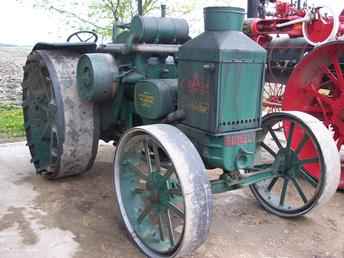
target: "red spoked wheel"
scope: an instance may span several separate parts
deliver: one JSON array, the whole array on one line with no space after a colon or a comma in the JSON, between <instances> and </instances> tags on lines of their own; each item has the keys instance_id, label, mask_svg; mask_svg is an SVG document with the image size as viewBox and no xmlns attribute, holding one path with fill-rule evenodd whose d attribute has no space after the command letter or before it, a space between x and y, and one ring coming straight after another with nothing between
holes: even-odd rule
<instances>
[{"instance_id":1,"label":"red spoked wheel","mask_svg":"<svg viewBox=\"0 0 344 258\"><path fill-rule=\"evenodd\" d=\"M344 42L336 41L328 43L316 48L301 60L295 68L288 81L286 88L282 105L283 110L294 110L306 112L318 118L332 131L334 140L335 140L339 151L344 144ZM305 157L310 157L316 150L311 146L307 146L307 139L305 139L305 147L301 155ZM307 164L307 170L312 177L319 178L318 170L313 164ZM344 165L342 160L342 174L339 189L344 189ZM301 139L302 135L295 135Z\"/></svg>"},{"instance_id":2,"label":"red spoked wheel","mask_svg":"<svg viewBox=\"0 0 344 258\"><path fill-rule=\"evenodd\" d=\"M284 91L284 85L280 83L268 82L266 82L264 86L263 99L263 108L266 113L278 112L282 110L282 103Z\"/></svg>"},{"instance_id":3,"label":"red spoked wheel","mask_svg":"<svg viewBox=\"0 0 344 258\"><path fill-rule=\"evenodd\" d=\"M284 92L284 89L285 85L280 83L270 82L265 82L263 94L263 100L262 104L263 108L263 114L278 112L282 111L282 104ZM278 122L273 128L273 130L279 130L282 128L282 124Z\"/></svg>"}]
</instances>

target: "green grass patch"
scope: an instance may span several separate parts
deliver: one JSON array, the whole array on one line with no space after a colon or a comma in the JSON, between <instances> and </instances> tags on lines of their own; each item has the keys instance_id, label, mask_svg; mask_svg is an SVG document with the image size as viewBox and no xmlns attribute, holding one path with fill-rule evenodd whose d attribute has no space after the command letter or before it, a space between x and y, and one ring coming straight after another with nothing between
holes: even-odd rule
<instances>
[{"instance_id":1,"label":"green grass patch","mask_svg":"<svg viewBox=\"0 0 344 258\"><path fill-rule=\"evenodd\" d=\"M25 133L23 121L23 115L22 108L18 106L12 105L6 105L0 104L0 136L3 137L8 138L21 137L25 135Z\"/></svg>"}]
</instances>

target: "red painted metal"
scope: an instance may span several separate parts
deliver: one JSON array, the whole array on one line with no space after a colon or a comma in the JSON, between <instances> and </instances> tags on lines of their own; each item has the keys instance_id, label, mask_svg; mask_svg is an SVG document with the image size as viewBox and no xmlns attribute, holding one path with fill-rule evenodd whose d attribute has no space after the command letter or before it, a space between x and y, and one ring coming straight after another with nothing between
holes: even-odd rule
<instances>
[{"instance_id":1,"label":"red painted metal","mask_svg":"<svg viewBox=\"0 0 344 258\"><path fill-rule=\"evenodd\" d=\"M282 111L282 103L284 91L284 85L279 83L267 82L266 83L265 87L264 85L264 89L263 96L264 94L263 106L265 109L265 111L269 113L274 112Z\"/></svg>"},{"instance_id":2,"label":"red painted metal","mask_svg":"<svg viewBox=\"0 0 344 258\"><path fill-rule=\"evenodd\" d=\"M232 134L224 136L224 146L229 147L231 147L244 144L254 143L256 139L256 133L254 132L248 132L244 133Z\"/></svg>"},{"instance_id":3,"label":"red painted metal","mask_svg":"<svg viewBox=\"0 0 344 258\"><path fill-rule=\"evenodd\" d=\"M277 25L283 23L288 22L295 19L301 17L295 16L291 17L285 18L278 18L260 19L258 18L245 21L245 29L250 37L262 46L266 48L268 43L273 39L272 35L287 35L290 37L302 37L302 24L296 24L286 27L281 28L277 28Z\"/></svg>"},{"instance_id":4,"label":"red painted metal","mask_svg":"<svg viewBox=\"0 0 344 258\"><path fill-rule=\"evenodd\" d=\"M321 45L313 49L301 60L292 73L286 86L280 84L278 78L273 78L274 83L267 82L264 91L264 97L263 104L266 112L273 112L281 110L299 110L313 115L323 121L325 125L332 130L334 139L335 139L339 150L344 144L344 41L338 42L325 43L328 39L337 37L337 39L343 37L344 33L344 9L338 18L333 13L329 13L329 16L321 15L321 7L313 8L311 13L306 13L306 9L298 9L288 1L284 0L276 0L275 13L272 17L250 19L245 22L245 28L248 35L263 47L267 48L274 37L283 34L291 38L300 37L305 37L308 43L315 45ZM316 155L317 151L317 146L313 146L310 142L306 142L304 147L300 153L301 158L309 159ZM315 164L306 164L304 167L309 174L317 178L319 175L320 168ZM294 142L300 141L304 137L302 128L295 128L293 147ZM339 188L344 190L344 164L342 164L342 175ZM283 126L286 133L289 129L289 125L284 122ZM270 65L268 65L269 72L271 72ZM324 7L324 12L329 10ZM302 22L293 23L297 20Z\"/></svg>"},{"instance_id":5,"label":"red painted metal","mask_svg":"<svg viewBox=\"0 0 344 258\"><path fill-rule=\"evenodd\" d=\"M306 24L306 31L307 35L303 35L308 37L312 42L319 43L326 41L330 36L333 29L334 24L333 17L331 17L326 21L325 21L318 19Z\"/></svg>"},{"instance_id":6,"label":"red painted metal","mask_svg":"<svg viewBox=\"0 0 344 258\"><path fill-rule=\"evenodd\" d=\"M275 5L276 12L275 16L280 18L284 18L293 16L304 17L306 13L304 9L297 9L295 5L290 3L290 2L279 0L277 1L276 2L276 7Z\"/></svg>"},{"instance_id":7,"label":"red painted metal","mask_svg":"<svg viewBox=\"0 0 344 258\"><path fill-rule=\"evenodd\" d=\"M338 150L344 145L344 41L335 41L323 45L314 49L300 61L295 68L289 79L286 87L282 104L283 110L296 110L305 112L313 115L324 122L325 125L333 131L333 136L337 143ZM308 146L304 150L301 156L308 158L316 153L315 147ZM312 168L313 164L307 164L307 170L313 176L318 177L317 168ZM342 163L342 176L339 188L344 190L344 166ZM301 134L294 137L303 137Z\"/></svg>"},{"instance_id":8,"label":"red painted metal","mask_svg":"<svg viewBox=\"0 0 344 258\"><path fill-rule=\"evenodd\" d=\"M291 142L291 147L294 151L298 151L298 158L301 160L309 160L320 157L319 156L319 147L315 145L312 141L308 140L307 140L302 148L300 147L300 143L304 137L305 136L305 132L304 128L299 127L299 125L295 125ZM316 162L312 163L304 164L303 169L310 175L315 178L319 179L321 168L319 162ZM289 134L290 130L290 121L283 121L283 125L282 126L284 130L284 132L286 136ZM343 173L342 175L341 182L343 179Z\"/></svg>"},{"instance_id":9,"label":"red painted metal","mask_svg":"<svg viewBox=\"0 0 344 258\"><path fill-rule=\"evenodd\" d=\"M283 27L278 27L278 25L288 22L294 21L305 17L307 14L305 9L298 9L288 1L278 0L275 5L275 13L273 17L268 17L264 19L250 19L245 22L245 29L248 35L259 44L265 48L268 48L269 44L273 38L273 35L279 35L283 34L287 35L291 38L307 36L309 42L322 43L329 39L333 33L332 31L335 26L333 16L325 17L321 16L320 11L321 7L313 9L313 19L309 22L306 21L304 31L302 22ZM280 111L283 97L283 91L281 91L282 86L278 84L278 78L273 85L267 83L264 95L263 105L268 112ZM344 9L339 18L339 27L337 35L338 37L344 34ZM293 45L288 47L293 48Z\"/></svg>"},{"instance_id":10,"label":"red painted metal","mask_svg":"<svg viewBox=\"0 0 344 258\"><path fill-rule=\"evenodd\" d=\"M341 14L338 21L339 25L337 33L334 31L338 24L334 21L339 18L333 16L335 15L330 13L328 17L321 14L321 9L327 7L317 7L312 9L311 13L307 13L305 9L298 9L292 4L284 0L278 0L275 5L275 14L271 17L267 17L263 19L259 18L255 18L246 20L244 28L245 32L254 40L261 45L266 48L271 40L273 39L273 35L287 35L291 38L300 37L306 37L313 45L317 45L319 43L324 43L330 39L333 35L339 37L344 35L344 10ZM296 23L281 27L280 25L295 21ZM303 31L303 22L305 24L305 28Z\"/></svg>"}]
</instances>

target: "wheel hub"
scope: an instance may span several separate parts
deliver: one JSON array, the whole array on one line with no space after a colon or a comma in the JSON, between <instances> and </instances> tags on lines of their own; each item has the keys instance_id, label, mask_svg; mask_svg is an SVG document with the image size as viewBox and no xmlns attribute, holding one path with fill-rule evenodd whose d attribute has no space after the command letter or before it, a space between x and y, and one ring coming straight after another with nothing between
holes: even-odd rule
<instances>
[{"instance_id":1,"label":"wheel hub","mask_svg":"<svg viewBox=\"0 0 344 258\"><path fill-rule=\"evenodd\" d=\"M293 150L285 148L283 148L279 150L279 151L274 162L276 168L277 166L277 170L276 170L279 174L283 176L294 177L296 176L295 171L297 171L299 167L299 160L296 153Z\"/></svg>"},{"instance_id":2,"label":"wheel hub","mask_svg":"<svg viewBox=\"0 0 344 258\"><path fill-rule=\"evenodd\" d=\"M147 187L148 197L151 202L158 208L160 208L167 207L170 198L168 190L168 185L165 177L159 174L161 173L157 172L151 172L148 178L147 183Z\"/></svg>"}]
</instances>

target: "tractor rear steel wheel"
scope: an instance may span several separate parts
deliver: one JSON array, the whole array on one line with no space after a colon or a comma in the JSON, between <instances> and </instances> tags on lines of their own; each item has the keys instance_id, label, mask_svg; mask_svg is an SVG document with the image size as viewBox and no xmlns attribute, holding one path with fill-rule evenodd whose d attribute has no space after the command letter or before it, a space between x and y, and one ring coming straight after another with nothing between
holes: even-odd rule
<instances>
[{"instance_id":1,"label":"tractor rear steel wheel","mask_svg":"<svg viewBox=\"0 0 344 258\"><path fill-rule=\"evenodd\" d=\"M308 113L318 118L329 128L333 131L333 136L336 142L339 151L344 144L344 53L344 41L331 42L316 48L301 60L291 75L286 88L282 105L284 110L296 110ZM339 189L344 189L344 166L342 163L342 172L341 181L339 185ZM311 155L316 151L310 147L305 155ZM312 176L319 177L314 171Z\"/></svg>"},{"instance_id":2,"label":"tractor rear steel wheel","mask_svg":"<svg viewBox=\"0 0 344 258\"><path fill-rule=\"evenodd\" d=\"M340 176L340 158L335 143L326 127L319 120L308 114L300 112L279 112L269 114L263 117L262 130L258 137L257 145L258 147L257 158L255 166L269 170L273 173L274 177L250 186L254 195L263 207L272 213L284 217L294 217L303 215L315 208L327 202L334 194L338 185ZM277 132L273 130L274 125L283 123L283 132ZM308 147L312 147L315 151L311 156L303 154ZM317 173L319 176L316 180L311 173ZM312 171L310 171L310 164Z\"/></svg>"},{"instance_id":3,"label":"tractor rear steel wheel","mask_svg":"<svg viewBox=\"0 0 344 258\"><path fill-rule=\"evenodd\" d=\"M117 148L114 163L114 185L118 203L123 220L131 237L143 253L150 257L163 258L180 256L189 254L197 248L207 239L212 213L212 200L210 184L202 160L194 146L182 132L173 126L161 124L132 128L122 138Z\"/></svg>"},{"instance_id":4,"label":"tractor rear steel wheel","mask_svg":"<svg viewBox=\"0 0 344 258\"><path fill-rule=\"evenodd\" d=\"M88 103L81 101L77 93L76 80L76 68L79 54L63 51L53 50L49 51L43 50L36 50L31 53L28 58L24 68L23 91L23 101L24 123L28 145L31 153L33 163L38 173L43 175L50 179L54 179L79 174L88 170L92 165L96 156L99 136L99 128L97 111L92 103Z\"/></svg>"}]
</instances>

